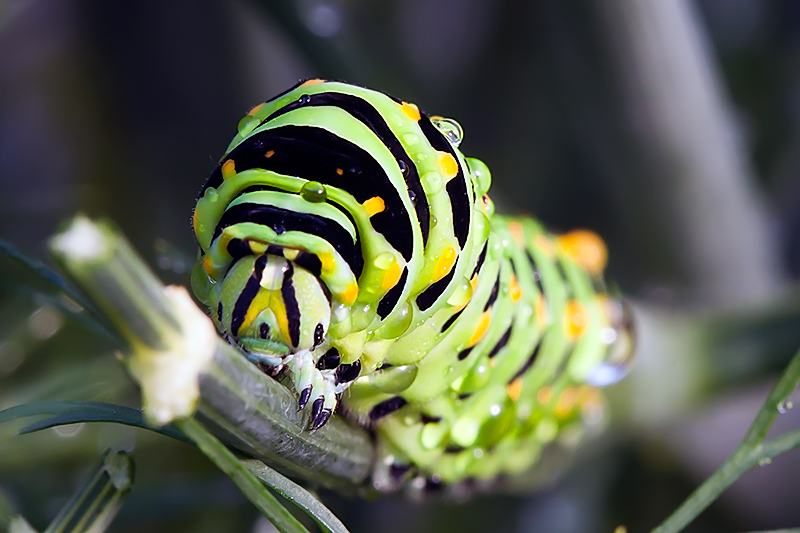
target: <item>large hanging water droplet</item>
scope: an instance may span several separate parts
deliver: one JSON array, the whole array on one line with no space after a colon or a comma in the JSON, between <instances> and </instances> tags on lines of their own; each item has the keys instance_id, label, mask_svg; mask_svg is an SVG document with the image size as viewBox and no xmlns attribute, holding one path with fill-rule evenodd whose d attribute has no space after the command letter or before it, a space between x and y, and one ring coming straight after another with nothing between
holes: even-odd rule
<instances>
[{"instance_id":1,"label":"large hanging water droplet","mask_svg":"<svg viewBox=\"0 0 800 533\"><path fill-rule=\"evenodd\" d=\"M416 206L417 195L416 194L414 191L409 189L408 192L409 199L412 205L415 206Z\"/></svg>"},{"instance_id":2,"label":"large hanging water droplet","mask_svg":"<svg viewBox=\"0 0 800 533\"><path fill-rule=\"evenodd\" d=\"M311 96L307 94L304 94L299 98L298 103L301 105L305 105L311 102Z\"/></svg>"},{"instance_id":3,"label":"large hanging water droplet","mask_svg":"<svg viewBox=\"0 0 800 533\"><path fill-rule=\"evenodd\" d=\"M321 203L327 201L327 193L324 185L315 181L309 181L302 186L300 193L305 200L314 203Z\"/></svg>"},{"instance_id":4,"label":"large hanging water droplet","mask_svg":"<svg viewBox=\"0 0 800 533\"><path fill-rule=\"evenodd\" d=\"M431 117L431 121L448 140L453 146L458 147L461 143L463 139L463 129L455 120L438 116L436 117Z\"/></svg>"},{"instance_id":5,"label":"large hanging water droplet","mask_svg":"<svg viewBox=\"0 0 800 533\"><path fill-rule=\"evenodd\" d=\"M403 175L406 175L408 172L408 166L402 159L398 159L398 163L400 170Z\"/></svg>"},{"instance_id":6,"label":"large hanging water droplet","mask_svg":"<svg viewBox=\"0 0 800 533\"><path fill-rule=\"evenodd\" d=\"M601 387L616 383L626 376L632 367L633 361L633 336L631 319L627 308L617 300L609 299L606 303L606 313L609 319L610 325L600 330L598 339L607 346L604 360L590 371L586 381L589 385Z\"/></svg>"}]
</instances>

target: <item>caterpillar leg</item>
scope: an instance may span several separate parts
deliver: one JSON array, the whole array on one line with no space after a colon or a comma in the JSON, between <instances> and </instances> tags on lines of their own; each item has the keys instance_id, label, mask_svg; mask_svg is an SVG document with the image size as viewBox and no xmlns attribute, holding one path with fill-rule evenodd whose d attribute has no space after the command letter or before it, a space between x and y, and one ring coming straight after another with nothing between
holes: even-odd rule
<instances>
[{"instance_id":1,"label":"caterpillar leg","mask_svg":"<svg viewBox=\"0 0 800 533\"><path fill-rule=\"evenodd\" d=\"M331 372L323 372L317 368L312 353L305 350L297 353L285 362L299 396L298 403L299 410L304 409L309 403L311 407L311 416L310 429L315 430L323 427L330 417L337 404L334 376Z\"/></svg>"}]
</instances>

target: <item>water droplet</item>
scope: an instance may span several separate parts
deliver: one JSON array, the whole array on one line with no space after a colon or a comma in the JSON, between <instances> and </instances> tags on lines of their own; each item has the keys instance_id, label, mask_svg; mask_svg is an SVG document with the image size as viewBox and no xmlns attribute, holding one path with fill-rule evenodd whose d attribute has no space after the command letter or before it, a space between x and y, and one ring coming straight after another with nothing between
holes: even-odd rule
<instances>
[{"instance_id":1,"label":"water droplet","mask_svg":"<svg viewBox=\"0 0 800 533\"><path fill-rule=\"evenodd\" d=\"M238 126L238 132L241 137L244 137L250 133L254 129L259 125L260 121L256 117L248 115L244 117L239 121Z\"/></svg>"},{"instance_id":2,"label":"water droplet","mask_svg":"<svg viewBox=\"0 0 800 533\"><path fill-rule=\"evenodd\" d=\"M421 181L424 189L427 194L432 195L436 194L442 190L443 184L442 178L440 174L436 171L428 171L421 177Z\"/></svg>"},{"instance_id":3,"label":"water droplet","mask_svg":"<svg viewBox=\"0 0 800 533\"><path fill-rule=\"evenodd\" d=\"M382 270L386 270L392 266L396 261L395 255L390 252L383 252L374 259L373 264L378 268Z\"/></svg>"},{"instance_id":4,"label":"water droplet","mask_svg":"<svg viewBox=\"0 0 800 533\"><path fill-rule=\"evenodd\" d=\"M455 307L460 307L466 304L472 298L472 286L469 280L463 278L461 283L450 296L447 301L448 304Z\"/></svg>"},{"instance_id":5,"label":"water droplet","mask_svg":"<svg viewBox=\"0 0 800 533\"><path fill-rule=\"evenodd\" d=\"M779 413L784 414L790 410L793 406L793 402L790 400L786 400L778 404L777 409Z\"/></svg>"},{"instance_id":6,"label":"water droplet","mask_svg":"<svg viewBox=\"0 0 800 533\"><path fill-rule=\"evenodd\" d=\"M767 466L767 465L771 464L772 460L771 458L767 457L763 458L758 460L758 465L761 467Z\"/></svg>"},{"instance_id":7,"label":"water droplet","mask_svg":"<svg viewBox=\"0 0 800 533\"><path fill-rule=\"evenodd\" d=\"M418 143L419 141L419 137L417 134L411 133L407 133L403 134L403 139L407 145L414 145Z\"/></svg>"},{"instance_id":8,"label":"water droplet","mask_svg":"<svg viewBox=\"0 0 800 533\"><path fill-rule=\"evenodd\" d=\"M276 234L280 235L286 232L286 231L285 227L281 224L276 224L273 228Z\"/></svg>"},{"instance_id":9,"label":"water droplet","mask_svg":"<svg viewBox=\"0 0 800 533\"><path fill-rule=\"evenodd\" d=\"M78 423L76 424L72 424L59 426L52 428L57 435L62 438L70 438L75 436L79 434L85 426L85 423Z\"/></svg>"},{"instance_id":10,"label":"water droplet","mask_svg":"<svg viewBox=\"0 0 800 533\"><path fill-rule=\"evenodd\" d=\"M299 105L304 105L308 104L311 100L311 96L307 94L303 94L298 100Z\"/></svg>"},{"instance_id":11,"label":"water droplet","mask_svg":"<svg viewBox=\"0 0 800 533\"><path fill-rule=\"evenodd\" d=\"M467 163L470 169L473 182L475 186L475 191L478 196L482 196L487 193L491 185L491 173L486 165L481 160L474 158L467 158Z\"/></svg>"},{"instance_id":12,"label":"water droplet","mask_svg":"<svg viewBox=\"0 0 800 533\"><path fill-rule=\"evenodd\" d=\"M342 304L334 304L332 311L331 317L334 322L342 322L348 319L350 315L350 307Z\"/></svg>"},{"instance_id":13,"label":"water droplet","mask_svg":"<svg viewBox=\"0 0 800 533\"><path fill-rule=\"evenodd\" d=\"M409 189L408 192L409 197L411 204L415 206L416 204L416 193L413 191Z\"/></svg>"},{"instance_id":14,"label":"water droplet","mask_svg":"<svg viewBox=\"0 0 800 533\"><path fill-rule=\"evenodd\" d=\"M219 197L219 195L216 189L212 187L209 188L205 190L204 196L208 201L213 203L214 202L218 201Z\"/></svg>"},{"instance_id":15,"label":"water droplet","mask_svg":"<svg viewBox=\"0 0 800 533\"><path fill-rule=\"evenodd\" d=\"M431 117L431 121L448 140L453 146L458 147L461 143L463 139L463 129L455 120L438 116L436 117Z\"/></svg>"},{"instance_id":16,"label":"water droplet","mask_svg":"<svg viewBox=\"0 0 800 533\"><path fill-rule=\"evenodd\" d=\"M300 193L305 200L314 203L321 203L327 201L327 192L324 185L315 181L309 181L302 186Z\"/></svg>"},{"instance_id":17,"label":"water droplet","mask_svg":"<svg viewBox=\"0 0 800 533\"><path fill-rule=\"evenodd\" d=\"M498 416L501 412L502 410L501 406L497 404L493 404L489 409L489 414L494 417Z\"/></svg>"},{"instance_id":18,"label":"water droplet","mask_svg":"<svg viewBox=\"0 0 800 533\"><path fill-rule=\"evenodd\" d=\"M399 167L402 174L405 175L408 173L408 165L401 159L399 159L398 162Z\"/></svg>"}]
</instances>

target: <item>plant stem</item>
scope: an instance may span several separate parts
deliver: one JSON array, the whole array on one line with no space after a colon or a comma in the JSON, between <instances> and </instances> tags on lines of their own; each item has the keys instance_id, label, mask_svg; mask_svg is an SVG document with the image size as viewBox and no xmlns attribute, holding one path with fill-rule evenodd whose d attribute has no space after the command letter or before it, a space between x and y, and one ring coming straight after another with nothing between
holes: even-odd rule
<instances>
[{"instance_id":1,"label":"plant stem","mask_svg":"<svg viewBox=\"0 0 800 533\"><path fill-rule=\"evenodd\" d=\"M90 477L50 524L44 533L67 533L104 532L118 512L133 484L133 463L127 453L110 451L105 453L100 463Z\"/></svg>"},{"instance_id":2,"label":"plant stem","mask_svg":"<svg viewBox=\"0 0 800 533\"><path fill-rule=\"evenodd\" d=\"M348 492L356 491L369 476L373 457L372 440L366 431L340 417L333 417L320 431L308 431L308 409L298 413L296 396L285 387L257 369L235 348L215 335L209 347L214 355L188 380L199 384L199 397L191 404L211 429L227 443L290 474ZM140 364L138 370L147 377L168 378L173 374L161 375L159 362L181 348L181 344L194 333L184 329L184 312L178 312L165 294L165 288L121 234L108 223L97 223L78 216L67 229L50 240L52 254L115 328L130 348L124 360L130 369L132 359L143 352L149 356L147 364ZM190 302L194 312L206 315ZM196 354L188 353L187 360ZM153 387L156 392L164 387Z\"/></svg>"},{"instance_id":3,"label":"plant stem","mask_svg":"<svg viewBox=\"0 0 800 533\"><path fill-rule=\"evenodd\" d=\"M308 531L268 490L235 456L232 452L203 427L199 422L192 418L188 418L176 421L176 424L218 468L228 475L240 490L281 533L308 533Z\"/></svg>"},{"instance_id":4,"label":"plant stem","mask_svg":"<svg viewBox=\"0 0 800 533\"><path fill-rule=\"evenodd\" d=\"M328 533L349 533L344 525L328 508L321 504L319 500L305 489L259 461L250 459L241 461L244 467L259 479L285 498L295 503L303 509Z\"/></svg>"},{"instance_id":5,"label":"plant stem","mask_svg":"<svg viewBox=\"0 0 800 533\"><path fill-rule=\"evenodd\" d=\"M765 443L764 439L772 426L779 412L778 408L794 390L800 381L800 351L794 356L762 406L743 439L732 456L660 525L652 533L677 533L692 521L741 476L759 463L772 458L800 444L800 430L792 431Z\"/></svg>"}]
</instances>

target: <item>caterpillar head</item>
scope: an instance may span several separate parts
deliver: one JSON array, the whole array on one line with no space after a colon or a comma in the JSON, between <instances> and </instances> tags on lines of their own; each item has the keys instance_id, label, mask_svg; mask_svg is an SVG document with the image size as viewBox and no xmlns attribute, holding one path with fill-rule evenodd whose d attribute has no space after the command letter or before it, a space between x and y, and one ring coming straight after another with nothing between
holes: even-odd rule
<instances>
[{"instance_id":1,"label":"caterpillar head","mask_svg":"<svg viewBox=\"0 0 800 533\"><path fill-rule=\"evenodd\" d=\"M221 282L214 285L210 295L211 307L217 327L240 344L256 359L275 364L285 355L305 350L311 351L324 342L330 322L330 304L320 280L305 269L282 257L264 254L242 257L232 265Z\"/></svg>"}]
</instances>

